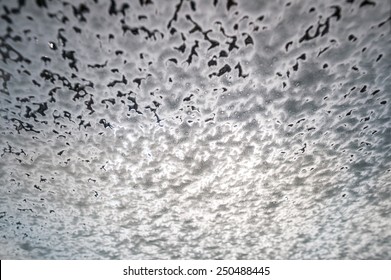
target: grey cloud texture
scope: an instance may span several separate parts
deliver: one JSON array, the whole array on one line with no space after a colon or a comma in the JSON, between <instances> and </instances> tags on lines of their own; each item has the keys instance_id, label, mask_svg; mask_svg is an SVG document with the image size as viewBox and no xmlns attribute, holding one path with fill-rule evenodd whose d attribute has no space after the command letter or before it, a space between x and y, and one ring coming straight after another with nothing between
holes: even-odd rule
<instances>
[{"instance_id":1,"label":"grey cloud texture","mask_svg":"<svg viewBox=\"0 0 391 280\"><path fill-rule=\"evenodd\" d=\"M211 1L92 1L2 1L0 32L0 258L10 259L390 259L391 245L391 174L390 49L391 7L388 1Z\"/></svg>"}]
</instances>

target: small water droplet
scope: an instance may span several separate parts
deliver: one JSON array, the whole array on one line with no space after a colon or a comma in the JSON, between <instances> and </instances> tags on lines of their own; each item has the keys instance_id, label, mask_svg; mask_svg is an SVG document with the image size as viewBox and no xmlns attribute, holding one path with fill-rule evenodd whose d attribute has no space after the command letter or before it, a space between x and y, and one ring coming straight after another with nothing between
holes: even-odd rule
<instances>
[{"instance_id":1,"label":"small water droplet","mask_svg":"<svg viewBox=\"0 0 391 280\"><path fill-rule=\"evenodd\" d=\"M52 42L48 42L49 47L54 50L58 49L57 48L56 44Z\"/></svg>"}]
</instances>

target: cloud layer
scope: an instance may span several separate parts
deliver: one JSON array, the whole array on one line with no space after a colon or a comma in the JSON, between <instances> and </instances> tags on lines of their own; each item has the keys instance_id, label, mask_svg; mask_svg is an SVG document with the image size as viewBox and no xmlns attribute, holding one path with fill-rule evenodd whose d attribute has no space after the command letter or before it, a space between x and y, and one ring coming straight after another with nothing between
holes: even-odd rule
<instances>
[{"instance_id":1,"label":"cloud layer","mask_svg":"<svg viewBox=\"0 0 391 280\"><path fill-rule=\"evenodd\" d=\"M92 1L4 1L0 22L0 148L0 257L7 259L340 259L391 259L391 191L390 32L391 22L389 1L237 1L228 0L192 1Z\"/></svg>"}]
</instances>

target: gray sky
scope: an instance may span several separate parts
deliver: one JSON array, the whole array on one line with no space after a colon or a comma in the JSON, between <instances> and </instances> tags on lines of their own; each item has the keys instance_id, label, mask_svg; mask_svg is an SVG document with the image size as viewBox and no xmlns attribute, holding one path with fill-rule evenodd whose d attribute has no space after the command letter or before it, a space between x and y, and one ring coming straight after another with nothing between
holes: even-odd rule
<instances>
[{"instance_id":1,"label":"gray sky","mask_svg":"<svg viewBox=\"0 0 391 280\"><path fill-rule=\"evenodd\" d=\"M6 259L391 259L391 194L390 30L391 22L389 1L236 1L219 0L197 1L101 1L7 1L1 1L0 36L0 257Z\"/></svg>"}]
</instances>

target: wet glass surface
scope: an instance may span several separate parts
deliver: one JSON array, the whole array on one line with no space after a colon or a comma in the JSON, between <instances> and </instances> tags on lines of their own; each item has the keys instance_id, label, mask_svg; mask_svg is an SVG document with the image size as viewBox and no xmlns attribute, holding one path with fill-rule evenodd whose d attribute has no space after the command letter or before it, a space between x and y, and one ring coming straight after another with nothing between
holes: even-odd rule
<instances>
[{"instance_id":1,"label":"wet glass surface","mask_svg":"<svg viewBox=\"0 0 391 280\"><path fill-rule=\"evenodd\" d=\"M0 256L6 259L360 259L391 259L391 134L390 92L391 88L390 31L391 23L390 2L377 0L295 1L181 0L97 1L2 0L0 6Z\"/></svg>"}]
</instances>

